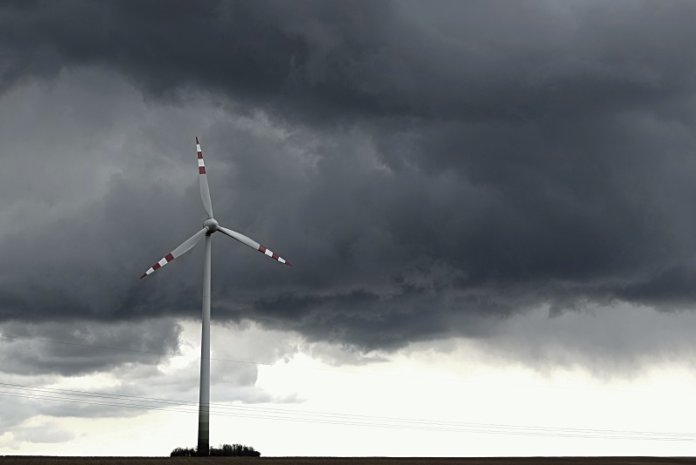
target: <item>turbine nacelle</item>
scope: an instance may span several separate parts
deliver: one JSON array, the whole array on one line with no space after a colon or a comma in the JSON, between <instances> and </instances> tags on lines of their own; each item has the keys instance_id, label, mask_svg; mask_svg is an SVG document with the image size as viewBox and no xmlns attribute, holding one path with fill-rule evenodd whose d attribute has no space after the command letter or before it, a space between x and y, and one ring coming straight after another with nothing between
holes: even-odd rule
<instances>
[{"instance_id":1,"label":"turbine nacelle","mask_svg":"<svg viewBox=\"0 0 696 465\"><path fill-rule=\"evenodd\" d=\"M209 235L217 231L219 227L219 223L214 218L210 218L206 220L205 220L203 224L204 226L207 230L207 235Z\"/></svg>"}]
</instances>

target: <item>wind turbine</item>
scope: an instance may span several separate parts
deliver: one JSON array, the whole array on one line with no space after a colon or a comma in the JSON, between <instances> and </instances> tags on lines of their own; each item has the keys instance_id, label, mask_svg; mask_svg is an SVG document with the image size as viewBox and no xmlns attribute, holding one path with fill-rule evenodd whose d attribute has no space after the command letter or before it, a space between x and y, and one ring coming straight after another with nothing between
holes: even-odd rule
<instances>
[{"instance_id":1,"label":"wind turbine","mask_svg":"<svg viewBox=\"0 0 696 465\"><path fill-rule=\"evenodd\" d=\"M196 147L201 198L207 217L203 224L203 228L167 254L141 275L141 279L153 273L189 251L205 237L205 256L203 274L202 309L202 331L199 399L198 455L209 455L209 417L210 395L210 313L211 291L211 235L218 231L260 252L282 264L291 266L291 263L256 241L236 231L220 226L218 222L214 217L206 170L202 152L198 137L196 137Z\"/></svg>"}]
</instances>

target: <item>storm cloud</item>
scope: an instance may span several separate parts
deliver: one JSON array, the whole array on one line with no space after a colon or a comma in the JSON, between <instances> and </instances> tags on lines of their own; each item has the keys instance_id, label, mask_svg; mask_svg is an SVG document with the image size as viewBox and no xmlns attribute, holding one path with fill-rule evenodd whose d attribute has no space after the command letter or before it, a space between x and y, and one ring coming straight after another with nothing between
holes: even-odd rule
<instances>
[{"instance_id":1,"label":"storm cloud","mask_svg":"<svg viewBox=\"0 0 696 465\"><path fill-rule=\"evenodd\" d=\"M545 307L555 314L590 304L609 310L616 301L664 310L691 309L696 299L696 214L694 114L696 62L686 47L695 41L696 4L681 2L436 2L307 2L136 2L6 2L0 9L0 164L0 254L0 318L6 321L57 320L136 322L155 317L196 317L199 301L201 254L199 249L142 283L136 276L195 231L201 218L191 143L199 135L206 153L216 214L221 224L254 237L296 263L293 269L280 268L221 236L214 239L213 317L222 321L254 320L270 328L295 330L311 340L344 343L363 349L394 349L415 341L457 336L485 337L508 318Z\"/></svg>"}]
</instances>

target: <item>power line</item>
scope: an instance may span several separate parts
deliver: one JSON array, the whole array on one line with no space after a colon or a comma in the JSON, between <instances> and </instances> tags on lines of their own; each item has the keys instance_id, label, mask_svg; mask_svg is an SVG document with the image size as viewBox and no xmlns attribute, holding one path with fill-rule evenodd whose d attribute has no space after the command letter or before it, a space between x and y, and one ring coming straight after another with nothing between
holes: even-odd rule
<instances>
[{"instance_id":1,"label":"power line","mask_svg":"<svg viewBox=\"0 0 696 465\"><path fill-rule=\"evenodd\" d=\"M414 429L447 432L458 432L531 436L546 436L597 439L649 440L666 441L696 441L696 435L682 433L550 427L521 426L498 424L450 422L408 418L383 417L329 412L317 412L271 408L225 405L211 403L211 414L218 416L250 418L260 420L269 420L397 429ZM197 414L197 405L192 402L108 393L101 393L53 388L40 388L8 383L0 383L5 389L22 390L30 392L0 391L0 395L26 399L41 400L143 410L161 410L191 414Z\"/></svg>"},{"instance_id":2,"label":"power line","mask_svg":"<svg viewBox=\"0 0 696 465\"><path fill-rule=\"evenodd\" d=\"M342 376L358 376L399 379L407 378L410 379L422 379L422 376L412 375L401 373L347 373L343 370L327 368L313 367L295 367L279 365L272 363L262 362L246 359L237 359L227 358L211 357L208 359L219 363L228 364L258 366L264 366L272 369L295 370L304 370L322 372L336 374ZM91 348L92 349L97 348L114 350L151 355L163 355L156 352L122 347L87 343L81 343L72 341L60 340L44 336L34 338L41 339L58 344ZM466 385L479 384L475 381L463 380L447 376L438 376L436 381ZM581 388L573 387L550 385L545 385L542 389L561 390L577 390ZM628 388L612 388L613 391L622 392L646 392L642 389ZM538 390L539 387L531 384L517 383L512 383L511 386L527 386Z\"/></svg>"},{"instance_id":3,"label":"power line","mask_svg":"<svg viewBox=\"0 0 696 465\"><path fill-rule=\"evenodd\" d=\"M638 439L668 441L696 441L696 435L689 434L640 431L522 426L499 424L446 422L426 419L383 417L329 412L317 412L261 407L236 406L211 403L211 414L219 416L231 416L267 420L336 424L340 425L395 428L420 429L451 432L463 432L489 434L503 434L611 439ZM31 390L31 394L12 392L0 392L1 395L30 399L77 403L144 410L164 410L183 413L197 413L197 404L189 401L172 400L107 393L99 393L53 388L34 388L29 386L6 383L0 383L7 388ZM65 341L41 337L54 343L95 348L101 348L148 354L155 352ZM267 366L271 368L290 368L267 363L238 359L210 358L218 362ZM360 373L367 376L412 377L408 375L394 374ZM348 374L338 370L305 367L309 369L355 376L356 372ZM454 382L467 383L456 379L447 379Z\"/></svg>"}]
</instances>

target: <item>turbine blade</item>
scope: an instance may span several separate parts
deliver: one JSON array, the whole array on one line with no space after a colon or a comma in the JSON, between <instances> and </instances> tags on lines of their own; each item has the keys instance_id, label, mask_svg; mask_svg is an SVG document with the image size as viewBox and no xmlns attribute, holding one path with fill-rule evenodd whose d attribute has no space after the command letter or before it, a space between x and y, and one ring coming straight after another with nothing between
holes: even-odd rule
<instances>
[{"instance_id":1,"label":"turbine blade","mask_svg":"<svg viewBox=\"0 0 696 465\"><path fill-rule=\"evenodd\" d=\"M201 147L197 136L196 139L196 144L199 179L200 190L202 202L205 210L208 215L208 218L213 218L213 210L205 164Z\"/></svg>"},{"instance_id":2,"label":"turbine blade","mask_svg":"<svg viewBox=\"0 0 696 465\"><path fill-rule=\"evenodd\" d=\"M219 231L228 236L252 248L285 265L292 266L292 264L269 249L250 238L238 232L222 227L218 227L218 231Z\"/></svg>"},{"instance_id":3,"label":"turbine blade","mask_svg":"<svg viewBox=\"0 0 696 465\"><path fill-rule=\"evenodd\" d=\"M139 277L141 279L153 273L157 270L179 257L183 255L194 247L205 235L207 231L207 228L203 228L185 241L183 243L166 255L160 260L153 265L144 273Z\"/></svg>"}]
</instances>

